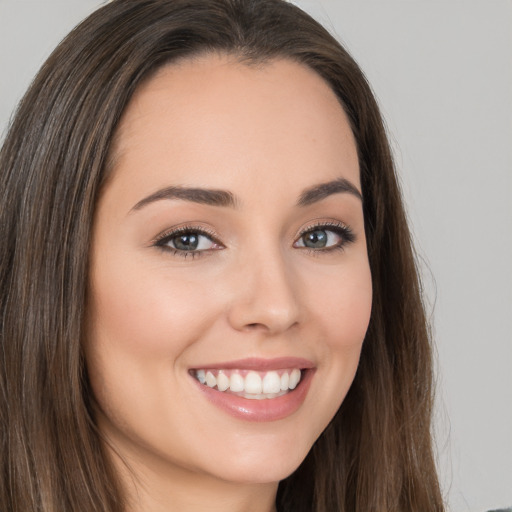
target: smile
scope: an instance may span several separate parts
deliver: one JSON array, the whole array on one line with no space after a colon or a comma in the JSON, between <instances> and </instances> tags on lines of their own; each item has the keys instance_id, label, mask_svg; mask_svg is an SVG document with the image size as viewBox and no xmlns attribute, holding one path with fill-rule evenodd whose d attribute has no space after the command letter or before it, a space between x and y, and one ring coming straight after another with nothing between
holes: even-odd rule
<instances>
[{"instance_id":1,"label":"smile","mask_svg":"<svg viewBox=\"0 0 512 512\"><path fill-rule=\"evenodd\" d=\"M201 384L221 392L232 394L248 399L255 399L260 400L277 398L286 394L291 390L295 389L302 378L302 374L300 368L293 368L291 369L285 369L266 371L261 371L234 369L198 369L193 371L192 374Z\"/></svg>"},{"instance_id":2,"label":"smile","mask_svg":"<svg viewBox=\"0 0 512 512\"><path fill-rule=\"evenodd\" d=\"M282 420L296 413L305 401L312 381L316 372L316 365L310 360L294 357L283 357L272 359L250 358L190 368L189 373L198 389L208 402L224 412L240 420L255 422L264 422Z\"/></svg>"}]
</instances>

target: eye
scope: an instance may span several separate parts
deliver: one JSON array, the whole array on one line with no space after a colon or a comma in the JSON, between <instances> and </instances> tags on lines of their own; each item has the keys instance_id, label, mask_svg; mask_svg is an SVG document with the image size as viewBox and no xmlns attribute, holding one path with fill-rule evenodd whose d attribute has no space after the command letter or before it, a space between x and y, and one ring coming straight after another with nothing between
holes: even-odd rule
<instances>
[{"instance_id":1,"label":"eye","mask_svg":"<svg viewBox=\"0 0 512 512\"><path fill-rule=\"evenodd\" d=\"M213 236L201 229L184 227L166 233L155 241L154 245L164 250L167 250L177 254L185 256L210 250L223 248L220 244L214 240Z\"/></svg>"},{"instance_id":2,"label":"eye","mask_svg":"<svg viewBox=\"0 0 512 512\"><path fill-rule=\"evenodd\" d=\"M310 228L302 232L299 239L294 243L294 247L305 248L312 250L326 251L339 248L343 248L346 244L354 241L355 237L350 228L342 224L337 224L335 225L321 225Z\"/></svg>"}]
</instances>

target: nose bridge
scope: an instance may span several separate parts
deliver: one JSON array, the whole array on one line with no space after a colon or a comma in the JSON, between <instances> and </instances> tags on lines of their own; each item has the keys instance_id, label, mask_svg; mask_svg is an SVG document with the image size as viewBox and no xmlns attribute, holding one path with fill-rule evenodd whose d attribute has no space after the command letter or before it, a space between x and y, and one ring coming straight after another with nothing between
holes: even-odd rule
<instances>
[{"instance_id":1,"label":"nose bridge","mask_svg":"<svg viewBox=\"0 0 512 512\"><path fill-rule=\"evenodd\" d=\"M239 330L258 328L273 333L282 332L298 322L299 308L292 268L280 247L275 246L268 250L264 250L260 247L244 257L240 258L237 268L235 280L235 291L229 316L231 324Z\"/></svg>"}]
</instances>

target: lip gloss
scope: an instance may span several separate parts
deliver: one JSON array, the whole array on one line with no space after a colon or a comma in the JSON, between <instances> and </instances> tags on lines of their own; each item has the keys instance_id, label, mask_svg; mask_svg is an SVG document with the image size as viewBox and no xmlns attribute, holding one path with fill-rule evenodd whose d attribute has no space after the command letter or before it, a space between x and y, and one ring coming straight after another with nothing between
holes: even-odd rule
<instances>
[{"instance_id":1,"label":"lip gloss","mask_svg":"<svg viewBox=\"0 0 512 512\"><path fill-rule=\"evenodd\" d=\"M301 369L302 377L296 388L279 397L262 399L249 399L232 393L219 391L206 385L202 384L193 377L195 383L207 399L211 403L232 416L238 419L255 422L265 422L281 420L295 413L303 403L306 397L315 372L313 362L297 358L281 358L266 360L252 358L237 361L201 366L200 369L236 369L241 370L268 371L286 368L296 368Z\"/></svg>"}]
</instances>

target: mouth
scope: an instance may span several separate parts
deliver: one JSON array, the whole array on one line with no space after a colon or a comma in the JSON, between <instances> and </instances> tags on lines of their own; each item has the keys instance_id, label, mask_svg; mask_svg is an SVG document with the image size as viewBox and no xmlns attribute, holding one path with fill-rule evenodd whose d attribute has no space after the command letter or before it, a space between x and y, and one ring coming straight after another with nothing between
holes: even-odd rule
<instances>
[{"instance_id":1,"label":"mouth","mask_svg":"<svg viewBox=\"0 0 512 512\"><path fill-rule=\"evenodd\" d=\"M288 357L269 360L252 358L209 366L196 367L189 370L190 375L209 402L231 415L241 420L261 422L280 420L292 415L301 407L305 400L316 369L312 362L304 359Z\"/></svg>"},{"instance_id":2,"label":"mouth","mask_svg":"<svg viewBox=\"0 0 512 512\"><path fill-rule=\"evenodd\" d=\"M261 400L278 398L287 394L291 391L295 389L302 379L302 372L306 371L299 368L287 368L277 370L261 371L238 369L200 369L192 370L191 374L200 384L224 393L232 394L247 399L252 399Z\"/></svg>"}]
</instances>

